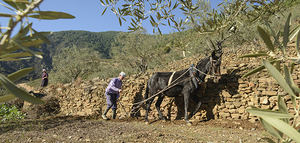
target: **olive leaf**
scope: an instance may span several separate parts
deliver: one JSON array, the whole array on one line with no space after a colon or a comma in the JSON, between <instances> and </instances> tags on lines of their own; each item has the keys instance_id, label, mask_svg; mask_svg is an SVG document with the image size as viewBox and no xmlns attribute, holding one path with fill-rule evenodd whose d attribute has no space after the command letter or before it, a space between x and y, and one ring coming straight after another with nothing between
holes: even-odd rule
<instances>
[{"instance_id":1,"label":"olive leaf","mask_svg":"<svg viewBox=\"0 0 300 143\"><path fill-rule=\"evenodd\" d=\"M33 11L32 14L34 15L29 15L29 17L30 17L38 19L50 20L63 19L72 19L76 17L72 15L67 13L62 12L48 11Z\"/></svg>"},{"instance_id":2,"label":"olive leaf","mask_svg":"<svg viewBox=\"0 0 300 143\"><path fill-rule=\"evenodd\" d=\"M40 104L45 103L42 100L35 97L31 95L27 92L22 89L19 88L11 81L5 76L2 74L0 74L0 82L10 93L19 98L32 103L36 104Z\"/></svg>"},{"instance_id":3,"label":"olive leaf","mask_svg":"<svg viewBox=\"0 0 300 143\"><path fill-rule=\"evenodd\" d=\"M268 49L274 52L274 46L270 38L270 37L269 33L265 31L262 27L258 26L257 29L261 38L262 38Z\"/></svg>"},{"instance_id":4,"label":"olive leaf","mask_svg":"<svg viewBox=\"0 0 300 143\"><path fill-rule=\"evenodd\" d=\"M296 98L297 98L291 87L290 87L284 78L278 70L269 62L265 60L263 60L263 63L265 67L266 67L268 71L281 87L290 95Z\"/></svg>"}]
</instances>

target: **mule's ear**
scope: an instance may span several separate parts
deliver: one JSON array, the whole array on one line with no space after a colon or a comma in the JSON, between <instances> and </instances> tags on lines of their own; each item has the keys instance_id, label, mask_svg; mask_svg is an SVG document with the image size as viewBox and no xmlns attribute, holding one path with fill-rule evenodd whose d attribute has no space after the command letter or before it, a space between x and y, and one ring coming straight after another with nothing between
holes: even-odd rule
<instances>
[{"instance_id":1,"label":"mule's ear","mask_svg":"<svg viewBox=\"0 0 300 143\"><path fill-rule=\"evenodd\" d=\"M208 44L209 49L214 50L210 44L209 41L206 40L207 46Z\"/></svg>"},{"instance_id":2,"label":"mule's ear","mask_svg":"<svg viewBox=\"0 0 300 143\"><path fill-rule=\"evenodd\" d=\"M212 40L210 38L210 42L212 45L214 50L216 50L216 48Z\"/></svg>"},{"instance_id":3,"label":"mule's ear","mask_svg":"<svg viewBox=\"0 0 300 143\"><path fill-rule=\"evenodd\" d=\"M222 50L222 43L225 41L217 41L217 50Z\"/></svg>"},{"instance_id":4,"label":"mule's ear","mask_svg":"<svg viewBox=\"0 0 300 143\"><path fill-rule=\"evenodd\" d=\"M216 46L215 45L211 39L208 40L210 41L206 41L208 46L211 50L216 50Z\"/></svg>"},{"instance_id":5,"label":"mule's ear","mask_svg":"<svg viewBox=\"0 0 300 143\"><path fill-rule=\"evenodd\" d=\"M217 48L215 49L218 51L222 51L222 43L224 42L224 38L223 40L220 40L216 41Z\"/></svg>"}]
</instances>

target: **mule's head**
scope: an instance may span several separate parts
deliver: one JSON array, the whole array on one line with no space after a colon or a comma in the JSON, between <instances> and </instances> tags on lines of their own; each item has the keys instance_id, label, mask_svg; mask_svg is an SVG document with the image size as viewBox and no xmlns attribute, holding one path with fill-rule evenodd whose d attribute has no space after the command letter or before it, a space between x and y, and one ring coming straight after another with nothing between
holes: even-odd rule
<instances>
[{"instance_id":1,"label":"mule's head","mask_svg":"<svg viewBox=\"0 0 300 143\"><path fill-rule=\"evenodd\" d=\"M211 54L211 60L210 58L211 62L210 60L211 64L211 67L210 74L215 75L214 80L214 82L218 82L219 78L218 78L221 74L220 70L222 57L223 53L222 48L222 42L217 42L217 47L215 48L214 49L212 53Z\"/></svg>"}]
</instances>

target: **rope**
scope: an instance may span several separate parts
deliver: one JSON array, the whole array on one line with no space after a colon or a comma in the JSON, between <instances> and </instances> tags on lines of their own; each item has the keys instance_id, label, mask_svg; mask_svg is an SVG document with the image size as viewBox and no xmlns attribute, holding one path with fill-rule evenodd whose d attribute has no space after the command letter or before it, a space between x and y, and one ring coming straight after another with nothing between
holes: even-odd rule
<instances>
[{"instance_id":1,"label":"rope","mask_svg":"<svg viewBox=\"0 0 300 143\"><path fill-rule=\"evenodd\" d=\"M129 117L128 112L126 112L125 108L121 102L120 103L120 99L118 103L121 105L121 106L125 113L126 118Z\"/></svg>"},{"instance_id":2,"label":"rope","mask_svg":"<svg viewBox=\"0 0 300 143\"><path fill-rule=\"evenodd\" d=\"M172 84L176 81L189 71L188 69L186 72L185 72L172 82L171 81L171 85L169 86L168 86L155 94L148 98L144 100L133 104L134 105L135 105L146 102L147 101L150 99L151 99L155 96L156 96L161 93L167 90L167 89L171 89L169 88L173 87L179 83L175 84Z\"/></svg>"},{"instance_id":3,"label":"rope","mask_svg":"<svg viewBox=\"0 0 300 143\"><path fill-rule=\"evenodd\" d=\"M207 74L194 67L193 68L195 69L199 72L205 75L208 75L212 77L220 77L222 75L215 75Z\"/></svg>"},{"instance_id":4,"label":"rope","mask_svg":"<svg viewBox=\"0 0 300 143\"><path fill-rule=\"evenodd\" d=\"M163 92L177 85L179 83L173 84L174 83L179 79L185 74L189 71L190 71L190 68L188 69L176 79L172 82L169 84L168 85L168 86L155 94L148 98L144 100L133 104L133 106L135 105L139 105L137 106L130 111L131 112L133 112L133 110L137 110L136 109L141 107L142 104L157 96ZM193 66L192 68L196 69L199 72L205 75L208 75L212 77L218 77L214 75L207 74L201 71L195 67ZM175 73L174 71L170 78L173 76L174 72ZM170 80L169 78L169 83L170 81ZM218 76L220 76L219 74Z\"/></svg>"},{"instance_id":5,"label":"rope","mask_svg":"<svg viewBox=\"0 0 300 143\"><path fill-rule=\"evenodd\" d=\"M179 79L185 74L189 71L189 69L187 70L172 82L171 81L171 85L169 86L168 86L155 94L148 98L144 100L133 104L134 105L139 105L137 106L130 111L131 112L136 109L139 108L140 108L140 106L144 103L157 96L163 92L177 85L179 83L173 84L174 83Z\"/></svg>"}]
</instances>

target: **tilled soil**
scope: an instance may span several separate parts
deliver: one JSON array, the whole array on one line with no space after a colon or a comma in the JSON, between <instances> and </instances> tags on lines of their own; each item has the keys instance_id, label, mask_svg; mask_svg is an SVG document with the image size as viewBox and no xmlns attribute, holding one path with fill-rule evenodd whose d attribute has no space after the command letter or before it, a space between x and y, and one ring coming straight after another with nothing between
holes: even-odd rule
<instances>
[{"instance_id":1,"label":"tilled soil","mask_svg":"<svg viewBox=\"0 0 300 143\"><path fill-rule=\"evenodd\" d=\"M114 142L118 143L123 142L123 143L132 142L161 142L165 143L170 142L174 143L179 142L245 142L257 142L262 138L266 136L267 134L261 127L259 123L254 124L247 121L239 120L235 121L229 120L219 120L199 121L201 122L194 121L192 126L187 126L184 121L179 120L175 121L169 121L165 122L161 121L153 121L147 126L141 119L111 120L106 121L101 119L81 117L52 117L47 119L23 121L16 123L2 123L0 126L0 134L1 142L79 142Z\"/></svg>"}]
</instances>

